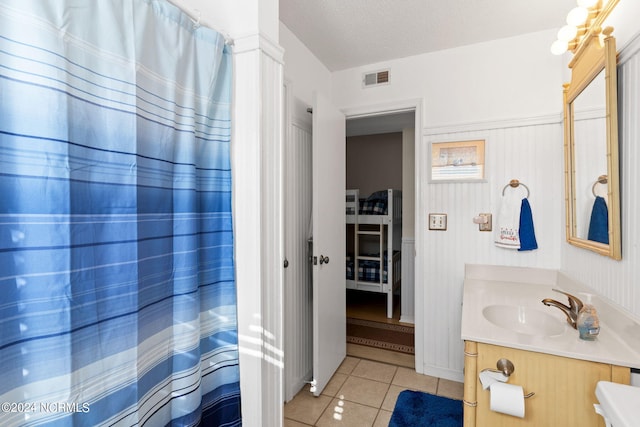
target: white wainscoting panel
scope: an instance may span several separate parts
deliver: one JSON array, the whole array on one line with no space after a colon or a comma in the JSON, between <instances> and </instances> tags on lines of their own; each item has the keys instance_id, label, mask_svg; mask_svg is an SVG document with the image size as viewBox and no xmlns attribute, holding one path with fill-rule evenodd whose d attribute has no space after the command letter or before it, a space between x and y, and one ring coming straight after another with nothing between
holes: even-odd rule
<instances>
[{"instance_id":1,"label":"white wainscoting panel","mask_svg":"<svg viewBox=\"0 0 640 427\"><path fill-rule=\"evenodd\" d=\"M416 277L416 287L423 286L422 301L416 301L416 307L420 307L424 324L422 341L424 358L423 373L459 381L463 380L463 343L460 337L462 292L465 263L554 268L560 268L560 247L564 229L563 136L560 114L532 124L529 120L501 122L476 124L477 130L470 130L468 125L461 126L462 131L456 133L450 127L447 133L431 133L425 128L421 165L430 177L430 142L485 139L486 180L482 182L438 183L424 183L421 188L424 212L417 212L426 218L429 212L447 213L447 231L416 230L416 235L423 239L422 252L417 254L416 263L422 263L423 277ZM539 250L520 252L496 247L493 242L493 232L480 232L471 219L480 213L492 213L495 227L495 220L501 204L503 187L512 179L517 179L527 185L531 193L529 199L532 208L535 231Z\"/></svg>"},{"instance_id":2,"label":"white wainscoting panel","mask_svg":"<svg viewBox=\"0 0 640 427\"><path fill-rule=\"evenodd\" d=\"M414 323L415 319L415 239L402 237L401 256L401 302L400 321L407 323Z\"/></svg>"},{"instance_id":3,"label":"white wainscoting panel","mask_svg":"<svg viewBox=\"0 0 640 427\"><path fill-rule=\"evenodd\" d=\"M307 242L310 234L312 183L311 179L312 163L312 136L310 126L296 123L289 125L285 146L285 254L289 266L285 270L284 316L285 320L285 379L285 401L290 401L312 376L312 296L311 273L308 260Z\"/></svg>"}]
</instances>

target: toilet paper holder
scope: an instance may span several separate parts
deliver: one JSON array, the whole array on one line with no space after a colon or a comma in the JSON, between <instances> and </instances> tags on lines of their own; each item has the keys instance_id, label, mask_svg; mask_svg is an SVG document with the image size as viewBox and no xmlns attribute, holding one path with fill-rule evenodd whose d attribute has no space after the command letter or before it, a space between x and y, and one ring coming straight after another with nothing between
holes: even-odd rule
<instances>
[{"instance_id":1,"label":"toilet paper holder","mask_svg":"<svg viewBox=\"0 0 640 427\"><path fill-rule=\"evenodd\" d=\"M512 362L506 358L502 358L497 361L496 365L497 369L493 369L487 368L483 369L482 372L487 371L493 372L500 373L508 377L514 372L515 368Z\"/></svg>"},{"instance_id":2,"label":"toilet paper holder","mask_svg":"<svg viewBox=\"0 0 640 427\"><path fill-rule=\"evenodd\" d=\"M498 373L502 374L507 377L509 377L515 371L515 367L513 363L508 359L504 358L500 358L496 363L496 369L485 368L481 372L489 371ZM524 398L529 398L535 395L535 392L531 392L524 395Z\"/></svg>"}]
</instances>

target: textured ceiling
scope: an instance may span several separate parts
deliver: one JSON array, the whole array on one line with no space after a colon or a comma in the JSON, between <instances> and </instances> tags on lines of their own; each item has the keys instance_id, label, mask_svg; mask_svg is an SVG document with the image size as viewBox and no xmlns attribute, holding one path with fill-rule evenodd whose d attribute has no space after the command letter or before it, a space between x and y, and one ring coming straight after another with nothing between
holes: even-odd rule
<instances>
[{"instance_id":1,"label":"textured ceiling","mask_svg":"<svg viewBox=\"0 0 640 427\"><path fill-rule=\"evenodd\" d=\"M314 54L330 71L334 71L440 50L501 38L550 29L558 29L563 25L567 12L576 5L575 0L280 0L280 19Z\"/></svg>"}]
</instances>

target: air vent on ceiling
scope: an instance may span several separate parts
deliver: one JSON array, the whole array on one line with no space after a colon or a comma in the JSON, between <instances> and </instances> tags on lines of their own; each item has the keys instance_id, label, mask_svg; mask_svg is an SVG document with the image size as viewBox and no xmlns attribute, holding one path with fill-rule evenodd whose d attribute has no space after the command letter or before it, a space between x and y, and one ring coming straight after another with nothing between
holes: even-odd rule
<instances>
[{"instance_id":1,"label":"air vent on ceiling","mask_svg":"<svg viewBox=\"0 0 640 427\"><path fill-rule=\"evenodd\" d=\"M368 87L386 84L389 84L389 69L375 72L369 73L364 74L363 79L363 87Z\"/></svg>"}]
</instances>

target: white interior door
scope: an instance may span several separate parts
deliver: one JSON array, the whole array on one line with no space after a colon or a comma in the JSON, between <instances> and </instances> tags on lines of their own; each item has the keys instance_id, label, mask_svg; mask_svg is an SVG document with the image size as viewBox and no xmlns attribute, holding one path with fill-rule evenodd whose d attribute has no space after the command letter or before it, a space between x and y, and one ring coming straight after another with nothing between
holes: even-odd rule
<instances>
[{"instance_id":1,"label":"white interior door","mask_svg":"<svg viewBox=\"0 0 640 427\"><path fill-rule=\"evenodd\" d=\"M312 392L317 396L320 394L346 356L346 299L345 276L346 227L345 222L345 187L346 183L345 160L345 116L326 99L315 92L313 101L312 146L313 169L312 173L313 191L312 211L313 223L313 374Z\"/></svg>"}]
</instances>

